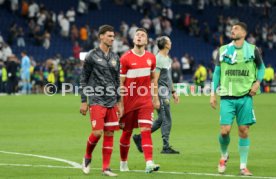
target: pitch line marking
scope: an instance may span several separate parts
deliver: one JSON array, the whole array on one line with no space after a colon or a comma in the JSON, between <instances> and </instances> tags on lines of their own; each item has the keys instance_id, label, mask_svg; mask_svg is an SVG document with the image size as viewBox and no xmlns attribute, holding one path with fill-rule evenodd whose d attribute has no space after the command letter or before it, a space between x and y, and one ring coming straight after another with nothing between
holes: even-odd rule
<instances>
[{"instance_id":1,"label":"pitch line marking","mask_svg":"<svg viewBox=\"0 0 276 179\"><path fill-rule=\"evenodd\" d=\"M66 163L76 168L81 168L81 165L78 163L71 161L59 158L51 157L40 155L28 154L24 153L12 152L4 151L0 151L0 153L9 154L17 155L28 156L40 158L52 160L61 162Z\"/></svg>"},{"instance_id":2,"label":"pitch line marking","mask_svg":"<svg viewBox=\"0 0 276 179\"><path fill-rule=\"evenodd\" d=\"M56 168L61 168L76 169L80 169L81 167L82 166L78 163L71 161L59 158L51 157L40 155L29 154L23 153L14 152L0 151L0 153L10 154L28 156L42 158L51 160L63 162L68 164L72 166L61 166L45 165L41 165L21 164L10 164L0 163L0 166L9 166L28 167L37 167ZM225 175L209 173L203 173L183 172L174 172L158 171L158 173L168 174L181 175L187 175L206 176L225 177L232 177L247 178L266 179L276 179L276 177L272 177L256 176L247 176L229 175ZM142 170L130 170L130 172L136 172L143 173L146 171ZM93 170L103 170L100 168L90 168ZM119 171L118 169L114 169L114 170Z\"/></svg>"},{"instance_id":3,"label":"pitch line marking","mask_svg":"<svg viewBox=\"0 0 276 179\"><path fill-rule=\"evenodd\" d=\"M158 173L168 174L181 175L188 175L205 176L223 177L229 177L234 178L238 177L239 178L248 178L265 179L276 179L276 177L272 177L254 176L247 176L229 175L224 175L208 173L201 173L183 172L172 172L158 171ZM14 164L0 163L0 166L7 166L24 167L33 167L48 168L52 168L69 169L81 169L76 167L70 166L63 166L45 165L40 165L22 164ZM130 172L142 173L146 172L143 170L130 170ZM103 170L100 168L90 168L93 170ZM119 169L114 169L115 171L119 171Z\"/></svg>"}]
</instances>

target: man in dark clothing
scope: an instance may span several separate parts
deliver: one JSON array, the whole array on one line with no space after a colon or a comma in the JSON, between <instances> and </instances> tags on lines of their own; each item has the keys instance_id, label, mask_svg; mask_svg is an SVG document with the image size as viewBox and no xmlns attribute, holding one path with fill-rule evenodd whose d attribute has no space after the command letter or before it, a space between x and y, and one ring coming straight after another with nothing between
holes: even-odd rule
<instances>
[{"instance_id":1,"label":"man in dark clothing","mask_svg":"<svg viewBox=\"0 0 276 179\"><path fill-rule=\"evenodd\" d=\"M102 134L104 133L103 146L102 150L103 162L102 170L104 176L118 176L109 169L111 155L113 148L113 138L114 130L119 130L117 101L121 98L120 97L117 92L119 85L119 74L120 66L119 57L114 53L110 49L114 40L114 30L112 26L104 25L99 28L99 33L98 35L100 42L99 48L96 48L88 52L84 63L80 81L81 104L80 111L81 115L86 115L89 106L91 124L92 124L92 132L87 141L86 153L83 160L82 170L86 174L90 173L90 168L92 153ZM87 95L89 98L89 105L87 103ZM88 90L93 92L87 94Z\"/></svg>"}]
</instances>

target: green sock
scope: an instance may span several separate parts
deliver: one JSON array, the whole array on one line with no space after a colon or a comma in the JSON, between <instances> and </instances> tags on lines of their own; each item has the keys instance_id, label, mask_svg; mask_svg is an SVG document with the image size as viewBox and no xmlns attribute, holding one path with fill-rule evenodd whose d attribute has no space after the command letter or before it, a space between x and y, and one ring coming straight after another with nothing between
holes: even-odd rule
<instances>
[{"instance_id":1,"label":"green sock","mask_svg":"<svg viewBox=\"0 0 276 179\"><path fill-rule=\"evenodd\" d=\"M227 149L230 142L230 136L228 135L223 137L222 135L219 135L219 140L221 152L222 156L226 158L228 154L228 150Z\"/></svg>"},{"instance_id":2,"label":"green sock","mask_svg":"<svg viewBox=\"0 0 276 179\"><path fill-rule=\"evenodd\" d=\"M247 161L248 157L250 142L251 141L247 138L239 138L239 145L240 161L240 167L241 169L246 168Z\"/></svg>"}]
</instances>

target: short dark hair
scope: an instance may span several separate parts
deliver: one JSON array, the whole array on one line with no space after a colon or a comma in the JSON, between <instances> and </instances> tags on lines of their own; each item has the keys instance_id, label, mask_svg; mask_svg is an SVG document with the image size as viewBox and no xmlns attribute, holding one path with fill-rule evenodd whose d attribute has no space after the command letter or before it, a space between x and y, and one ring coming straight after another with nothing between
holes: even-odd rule
<instances>
[{"instance_id":1,"label":"short dark hair","mask_svg":"<svg viewBox=\"0 0 276 179\"><path fill-rule=\"evenodd\" d=\"M148 33L146 29L144 28L138 28L136 31L136 32L141 31L146 33L146 34L148 38Z\"/></svg>"},{"instance_id":2,"label":"short dark hair","mask_svg":"<svg viewBox=\"0 0 276 179\"><path fill-rule=\"evenodd\" d=\"M162 36L158 38L157 39L157 45L159 50L163 50L164 49L167 42L167 38L166 40L167 36Z\"/></svg>"},{"instance_id":3,"label":"short dark hair","mask_svg":"<svg viewBox=\"0 0 276 179\"><path fill-rule=\"evenodd\" d=\"M235 25L239 26L247 32L247 24L243 22L238 22L233 25Z\"/></svg>"},{"instance_id":4,"label":"short dark hair","mask_svg":"<svg viewBox=\"0 0 276 179\"><path fill-rule=\"evenodd\" d=\"M110 25L102 25L101 27L100 25L98 32L98 36L99 36L106 33L106 32L111 31L109 32L114 32L114 27Z\"/></svg>"},{"instance_id":5,"label":"short dark hair","mask_svg":"<svg viewBox=\"0 0 276 179\"><path fill-rule=\"evenodd\" d=\"M28 51L24 50L22 51L21 52L21 53L26 55L28 53L26 52Z\"/></svg>"}]
</instances>

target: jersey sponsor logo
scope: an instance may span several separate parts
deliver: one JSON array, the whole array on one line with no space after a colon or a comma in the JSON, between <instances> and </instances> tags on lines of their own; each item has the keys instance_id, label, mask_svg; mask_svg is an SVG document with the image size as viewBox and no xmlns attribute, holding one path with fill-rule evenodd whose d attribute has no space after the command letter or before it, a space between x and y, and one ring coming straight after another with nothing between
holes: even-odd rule
<instances>
[{"instance_id":1,"label":"jersey sponsor logo","mask_svg":"<svg viewBox=\"0 0 276 179\"><path fill-rule=\"evenodd\" d=\"M152 63L151 59L147 59L147 63L150 67Z\"/></svg>"},{"instance_id":2,"label":"jersey sponsor logo","mask_svg":"<svg viewBox=\"0 0 276 179\"><path fill-rule=\"evenodd\" d=\"M117 63L115 59L111 59L111 63L113 66L114 67L115 67Z\"/></svg>"},{"instance_id":3,"label":"jersey sponsor logo","mask_svg":"<svg viewBox=\"0 0 276 179\"><path fill-rule=\"evenodd\" d=\"M134 66L138 64L137 63L133 63L130 65Z\"/></svg>"},{"instance_id":4,"label":"jersey sponsor logo","mask_svg":"<svg viewBox=\"0 0 276 179\"><path fill-rule=\"evenodd\" d=\"M249 70L226 70L225 73L226 76L249 76Z\"/></svg>"},{"instance_id":5,"label":"jersey sponsor logo","mask_svg":"<svg viewBox=\"0 0 276 179\"><path fill-rule=\"evenodd\" d=\"M96 125L96 120L92 120L92 126L95 127Z\"/></svg>"}]
</instances>

